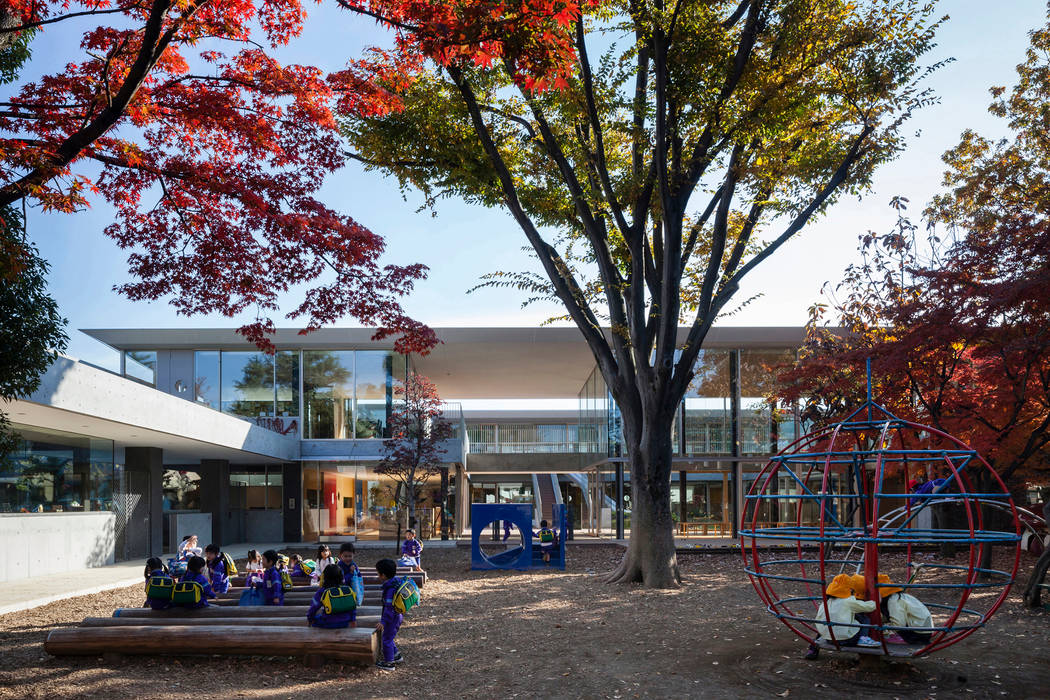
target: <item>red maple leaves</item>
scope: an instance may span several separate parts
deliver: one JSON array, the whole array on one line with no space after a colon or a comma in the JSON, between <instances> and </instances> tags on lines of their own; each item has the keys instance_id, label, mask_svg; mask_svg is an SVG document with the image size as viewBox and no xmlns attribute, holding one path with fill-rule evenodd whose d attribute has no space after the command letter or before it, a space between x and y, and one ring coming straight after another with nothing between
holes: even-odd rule
<instances>
[{"instance_id":1,"label":"red maple leaves","mask_svg":"<svg viewBox=\"0 0 1050 700\"><path fill-rule=\"evenodd\" d=\"M568 29L579 6L559 0L507 2L396 0L338 0L344 8L395 29L394 50L374 50L349 61L348 69L328 76L313 66L281 65L268 51L300 35L306 15L302 0L9 0L0 10L0 48L56 22L89 17L96 23L83 34L80 59L69 63L63 72L20 85L0 108L0 204L27 198L46 209L71 212L87 205L89 192L101 195L117 208L117 218L105 232L130 252L130 270L136 280L118 288L133 300L169 297L180 313L236 315L254 309L257 319L239 330L265 349L282 294L306 286L305 300L286 317L304 320L307 331L348 316L378 329L377 338L397 335L397 350L425 352L437 341L429 329L407 317L397 300L427 273L423 265L379 265L384 241L349 217L327 207L312 196L326 177L346 162L333 109L373 114L399 109L393 86L409 81L426 61L508 61L525 84L535 89L564 84L573 56ZM79 168L87 160L102 166L100 175L90 180ZM252 29L260 26L267 46L257 42Z\"/></svg>"}]
</instances>

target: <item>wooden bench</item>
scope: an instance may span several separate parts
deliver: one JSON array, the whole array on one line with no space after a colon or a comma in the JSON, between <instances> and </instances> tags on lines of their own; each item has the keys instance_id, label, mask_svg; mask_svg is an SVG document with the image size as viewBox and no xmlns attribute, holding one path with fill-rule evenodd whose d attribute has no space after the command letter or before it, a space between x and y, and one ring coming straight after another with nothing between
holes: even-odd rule
<instances>
[{"instance_id":1,"label":"wooden bench","mask_svg":"<svg viewBox=\"0 0 1050 700\"><path fill-rule=\"evenodd\" d=\"M411 578L420 588L425 585L427 578L426 572L414 572L407 569L397 571L397 576L404 578ZM373 569L361 569L362 578L365 585L381 585L381 581ZM230 586L242 587L246 584L247 576L244 574L239 574L230 578ZM312 577L307 577L296 576L291 578L293 583L296 587L311 585Z\"/></svg>"},{"instance_id":2,"label":"wooden bench","mask_svg":"<svg viewBox=\"0 0 1050 700\"><path fill-rule=\"evenodd\" d=\"M709 530L714 529L719 536L724 536L729 529L729 525L727 522L711 521L686 521L678 524L679 535L686 536L692 534L701 534L705 536L709 534Z\"/></svg>"},{"instance_id":3,"label":"wooden bench","mask_svg":"<svg viewBox=\"0 0 1050 700\"><path fill-rule=\"evenodd\" d=\"M300 626L264 624L253 626L216 625L196 627L190 635L178 626L85 627L50 631L44 645L45 652L55 656L92 656L106 654L152 655L206 654L320 657L325 660L371 664L375 662L380 644L378 631L370 627L362 627L332 630Z\"/></svg>"},{"instance_id":4,"label":"wooden bench","mask_svg":"<svg viewBox=\"0 0 1050 700\"><path fill-rule=\"evenodd\" d=\"M243 618L280 618L305 617L306 611L302 606L211 606L193 609L181 608L173 608L162 610L154 610L150 608L121 608L114 611L113 618L228 618L232 617ZM381 614L381 606L365 605L357 607L358 615L377 616Z\"/></svg>"},{"instance_id":5,"label":"wooden bench","mask_svg":"<svg viewBox=\"0 0 1050 700\"><path fill-rule=\"evenodd\" d=\"M112 617L87 617L81 623L81 627L174 626L240 626L263 625L288 626L308 626L308 621L303 610L298 608L296 617L240 617L188 616ZM380 615L364 615L359 613L356 620L358 627L373 627L380 622Z\"/></svg>"}]
</instances>

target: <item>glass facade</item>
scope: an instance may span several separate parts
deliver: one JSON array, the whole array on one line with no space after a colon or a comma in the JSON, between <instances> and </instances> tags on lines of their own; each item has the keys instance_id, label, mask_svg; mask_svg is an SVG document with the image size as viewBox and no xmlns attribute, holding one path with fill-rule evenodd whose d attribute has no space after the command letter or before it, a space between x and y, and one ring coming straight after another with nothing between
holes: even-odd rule
<instances>
[{"instance_id":1,"label":"glass facade","mask_svg":"<svg viewBox=\"0 0 1050 700\"><path fill-rule=\"evenodd\" d=\"M796 433L793 411L788 407L780 407L772 403L771 396L776 387L775 381L778 368L793 362L796 354L794 350L740 350L740 388L741 454L773 454L794 441Z\"/></svg>"},{"instance_id":2,"label":"glass facade","mask_svg":"<svg viewBox=\"0 0 1050 700\"><path fill-rule=\"evenodd\" d=\"M395 404L394 387L407 376L407 357L388 351L319 350L280 350L273 355L252 351L199 350L194 353L194 393L198 403L250 420L261 426L286 435L299 435L306 439L348 439L383 438L389 436L389 419Z\"/></svg>"},{"instance_id":3,"label":"glass facade","mask_svg":"<svg viewBox=\"0 0 1050 700\"><path fill-rule=\"evenodd\" d=\"M570 423L523 424L517 423L480 423L467 425L467 429L470 440L470 452L475 453L592 453L597 451L594 425L582 426Z\"/></svg>"},{"instance_id":4,"label":"glass facade","mask_svg":"<svg viewBox=\"0 0 1050 700\"><path fill-rule=\"evenodd\" d=\"M326 439L383 438L389 436L389 420L395 403L394 382L405 379L407 366L405 357L388 351L303 351L303 437L307 439Z\"/></svg>"},{"instance_id":5,"label":"glass facade","mask_svg":"<svg viewBox=\"0 0 1050 700\"><path fill-rule=\"evenodd\" d=\"M683 453L688 454L730 454L732 447L730 368L731 352L716 350L712 351L701 351L695 366L695 376L686 393L683 403Z\"/></svg>"},{"instance_id":6,"label":"glass facade","mask_svg":"<svg viewBox=\"0 0 1050 700\"><path fill-rule=\"evenodd\" d=\"M115 481L114 450L112 441L46 429L15 425L13 429L21 439L19 447L4 462L0 462L0 512L73 512L111 510Z\"/></svg>"},{"instance_id":7,"label":"glass facade","mask_svg":"<svg viewBox=\"0 0 1050 700\"><path fill-rule=\"evenodd\" d=\"M282 506L283 482L283 470L279 467L260 467L255 469L231 471L229 477L231 492L238 491L237 503L243 510L280 510ZM231 496L231 502L235 501Z\"/></svg>"}]
</instances>

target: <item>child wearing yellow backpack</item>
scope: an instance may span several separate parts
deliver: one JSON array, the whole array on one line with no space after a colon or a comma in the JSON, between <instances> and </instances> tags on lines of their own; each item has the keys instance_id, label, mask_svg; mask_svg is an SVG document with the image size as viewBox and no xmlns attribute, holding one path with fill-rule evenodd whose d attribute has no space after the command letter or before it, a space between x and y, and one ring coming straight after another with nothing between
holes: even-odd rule
<instances>
[{"instance_id":1,"label":"child wearing yellow backpack","mask_svg":"<svg viewBox=\"0 0 1050 700\"><path fill-rule=\"evenodd\" d=\"M315 594L307 612L307 616L310 626L330 629L337 628L356 627L356 607L347 611L340 612L335 610L331 596L335 593L352 593L352 588L343 585L343 573L337 565L329 564L323 572L320 587ZM328 597L326 606L326 592Z\"/></svg>"},{"instance_id":2,"label":"child wearing yellow backpack","mask_svg":"<svg viewBox=\"0 0 1050 700\"><path fill-rule=\"evenodd\" d=\"M550 564L551 554L553 552L557 537L556 533L549 526L548 521L544 519L540 524L540 530L534 535L538 538L543 559L546 564Z\"/></svg>"},{"instance_id":3,"label":"child wearing yellow backpack","mask_svg":"<svg viewBox=\"0 0 1050 700\"><path fill-rule=\"evenodd\" d=\"M403 621L403 614L395 608L394 600L400 580L396 578L397 564L393 559L382 559L376 563L376 570L382 585L382 610L380 623L375 627L382 633L382 644L383 658L375 665L380 669L386 671L393 671L396 665L404 660L394 641Z\"/></svg>"}]
</instances>

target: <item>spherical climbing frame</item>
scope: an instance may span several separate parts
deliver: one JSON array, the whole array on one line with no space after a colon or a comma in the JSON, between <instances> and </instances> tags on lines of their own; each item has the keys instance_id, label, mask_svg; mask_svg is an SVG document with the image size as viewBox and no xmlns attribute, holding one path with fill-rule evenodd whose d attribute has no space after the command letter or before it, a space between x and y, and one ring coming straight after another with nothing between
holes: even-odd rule
<instances>
[{"instance_id":1,"label":"spherical climbing frame","mask_svg":"<svg viewBox=\"0 0 1050 700\"><path fill-rule=\"evenodd\" d=\"M1021 531L1017 509L1000 477L977 452L941 430L899 419L870 399L843 422L804 436L769 461L746 494L740 534L746 573L769 611L802 638L825 649L897 656L922 656L948 647L981 628L1007 597L1019 564ZM901 628L884 619L878 604L863 632L880 643L879 647L846 646L834 638L817 640L818 610L827 618L827 585L839 573L863 575L867 599L880 602L880 588L895 587L922 600L931 612L932 624L929 628ZM930 635L926 643L890 644L886 638L901 631ZM934 550L946 547L964 550L967 564L939 560ZM987 563L990 549L1003 564L999 570ZM878 583L878 574L888 574L892 584ZM931 483L924 488L916 485L924 476Z\"/></svg>"}]
</instances>

